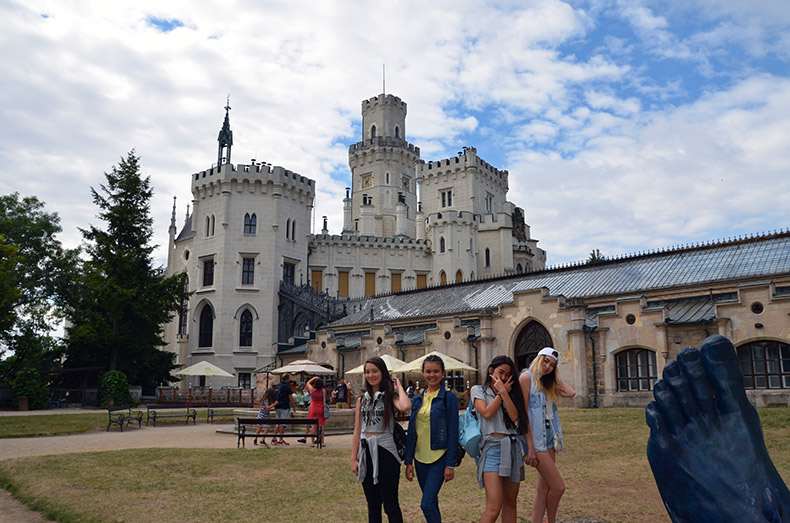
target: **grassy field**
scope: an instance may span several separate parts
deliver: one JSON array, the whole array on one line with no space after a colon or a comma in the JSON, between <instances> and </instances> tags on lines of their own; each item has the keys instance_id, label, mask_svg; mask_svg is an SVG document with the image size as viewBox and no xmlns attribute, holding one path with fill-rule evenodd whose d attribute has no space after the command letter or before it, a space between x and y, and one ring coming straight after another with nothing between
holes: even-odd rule
<instances>
[{"instance_id":1,"label":"grassy field","mask_svg":"<svg viewBox=\"0 0 790 523\"><path fill-rule=\"evenodd\" d=\"M363 491L350 472L348 450L295 448L262 450L144 449L48 456L0 461L0 484L33 508L58 521L150 521L241 520L272 521L298 520L339 521L366 521L366 512ZM647 433L643 409L562 410L566 448L557 463L568 487L560 507L560 517L598 517L611 522L668 522L645 456ZM444 486L439 497L444 520L451 522L477 521L484 507L484 492L477 488L474 461L467 457L456 473L456 480ZM790 478L790 409L764 409L760 411L769 452L783 477ZM400 501L406 521L421 521L419 486L401 479ZM529 468L519 496L520 517L529 517L535 485L535 472Z\"/></svg>"}]
</instances>

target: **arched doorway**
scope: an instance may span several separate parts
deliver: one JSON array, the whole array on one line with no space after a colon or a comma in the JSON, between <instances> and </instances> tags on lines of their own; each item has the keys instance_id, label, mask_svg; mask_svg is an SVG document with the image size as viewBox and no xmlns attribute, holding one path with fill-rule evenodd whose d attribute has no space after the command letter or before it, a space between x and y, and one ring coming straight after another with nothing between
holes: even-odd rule
<instances>
[{"instance_id":1,"label":"arched doorway","mask_svg":"<svg viewBox=\"0 0 790 523\"><path fill-rule=\"evenodd\" d=\"M520 332L516 341L514 349L514 359L519 371L529 366L532 361L540 350L545 347L554 347L553 342L549 333L538 321L530 321Z\"/></svg>"}]
</instances>

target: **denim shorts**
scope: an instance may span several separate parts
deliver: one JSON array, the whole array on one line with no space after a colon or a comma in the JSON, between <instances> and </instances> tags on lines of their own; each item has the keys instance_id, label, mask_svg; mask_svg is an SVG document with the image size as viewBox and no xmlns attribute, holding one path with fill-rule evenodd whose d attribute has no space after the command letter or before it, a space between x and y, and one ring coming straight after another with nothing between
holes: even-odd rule
<instances>
[{"instance_id":1,"label":"denim shorts","mask_svg":"<svg viewBox=\"0 0 790 523\"><path fill-rule=\"evenodd\" d=\"M501 447L498 445L494 445L486 452L483 472L499 472L500 465L501 459Z\"/></svg>"},{"instance_id":2,"label":"denim shorts","mask_svg":"<svg viewBox=\"0 0 790 523\"><path fill-rule=\"evenodd\" d=\"M554 448L554 432L552 424L550 421L546 421L545 428L545 448L547 449Z\"/></svg>"}]
</instances>

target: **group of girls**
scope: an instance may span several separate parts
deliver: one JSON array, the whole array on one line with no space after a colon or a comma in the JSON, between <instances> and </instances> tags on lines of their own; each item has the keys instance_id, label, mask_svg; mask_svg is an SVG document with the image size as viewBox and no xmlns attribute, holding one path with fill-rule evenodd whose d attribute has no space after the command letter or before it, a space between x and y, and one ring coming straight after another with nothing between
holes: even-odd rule
<instances>
[{"instance_id":1,"label":"group of girls","mask_svg":"<svg viewBox=\"0 0 790 523\"><path fill-rule=\"evenodd\" d=\"M406 479L413 482L415 472L422 492L421 508L427 522L441 522L437 495L443 483L453 480L458 450L458 399L442 386L445 371L443 359L431 354L423 362L422 370L425 388L410 400L398 378L391 377L384 361L377 356L367 360L364 367L364 394L357 400L351 462L351 469L363 485L370 522L382 522L382 505L390 523L403 521L398 495L401 462L394 439L395 411L410 412L405 451ZM516 521L516 504L520 483L525 477L525 464L536 468L538 474L536 495L533 506L532 523L541 523L545 514L549 523L555 522L558 505L565 488L564 482L556 467L556 451L562 449L562 432L556 405L557 399L575 397L574 389L559 379L557 368L559 353L551 348L543 348L528 368L516 377L516 367L508 356L496 356L489 365L484 385L473 387L470 395L481 426L482 435L477 470L478 484L486 491L486 507L480 522L495 522L501 513L503 523Z\"/></svg>"}]
</instances>

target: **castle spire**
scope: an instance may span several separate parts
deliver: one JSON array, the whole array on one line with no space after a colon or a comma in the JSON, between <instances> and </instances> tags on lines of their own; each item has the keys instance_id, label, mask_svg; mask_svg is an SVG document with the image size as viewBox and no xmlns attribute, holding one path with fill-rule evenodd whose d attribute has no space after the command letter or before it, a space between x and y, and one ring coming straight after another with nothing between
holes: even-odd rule
<instances>
[{"instance_id":1,"label":"castle spire","mask_svg":"<svg viewBox=\"0 0 790 523\"><path fill-rule=\"evenodd\" d=\"M174 200L173 205L172 211L171 218L170 228L175 229L176 227L176 196L174 196L173 199Z\"/></svg>"},{"instance_id":2,"label":"castle spire","mask_svg":"<svg viewBox=\"0 0 790 523\"><path fill-rule=\"evenodd\" d=\"M219 133L218 140L218 157L217 164L218 168L224 163L226 164L231 162L231 149L233 142L232 132L230 128L229 117L229 111L231 108L229 105L229 95L228 95L225 108L226 110L223 126ZM223 158L223 151L225 155Z\"/></svg>"}]
</instances>

